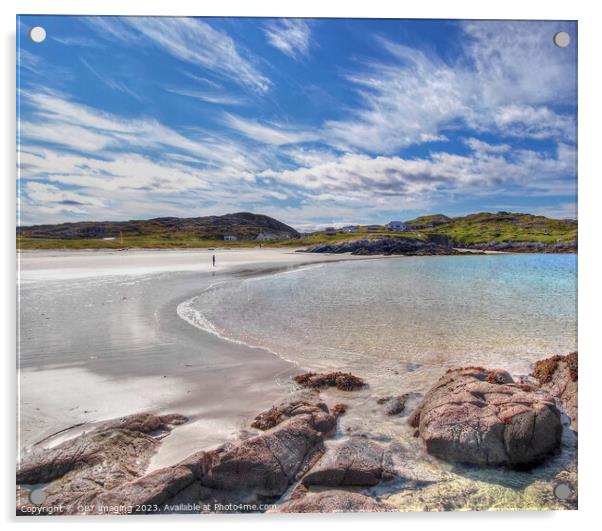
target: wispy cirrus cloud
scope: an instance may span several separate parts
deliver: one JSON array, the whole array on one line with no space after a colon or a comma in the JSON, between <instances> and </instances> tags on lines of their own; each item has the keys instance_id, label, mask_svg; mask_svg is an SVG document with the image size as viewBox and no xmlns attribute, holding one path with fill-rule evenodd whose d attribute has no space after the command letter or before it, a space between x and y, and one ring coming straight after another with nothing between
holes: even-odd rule
<instances>
[{"instance_id":1,"label":"wispy cirrus cloud","mask_svg":"<svg viewBox=\"0 0 602 531\"><path fill-rule=\"evenodd\" d=\"M272 145L278 145L295 144L314 141L318 139L317 133L301 130L297 128L287 127L277 124L262 124L256 121L242 118L227 113L224 118L224 123L232 129L241 133L250 139L254 141Z\"/></svg>"},{"instance_id":2,"label":"wispy cirrus cloud","mask_svg":"<svg viewBox=\"0 0 602 531\"><path fill-rule=\"evenodd\" d=\"M106 86L113 90L124 93L139 101L143 100L141 94L132 89L126 82L118 80L105 72L101 73L95 68L87 60L82 57L79 57L80 62L101 82Z\"/></svg>"},{"instance_id":3,"label":"wispy cirrus cloud","mask_svg":"<svg viewBox=\"0 0 602 531\"><path fill-rule=\"evenodd\" d=\"M307 22L301 19L275 19L266 24L264 31L269 43L285 54L297 60L308 56L311 42L310 40L311 30Z\"/></svg>"},{"instance_id":4,"label":"wispy cirrus cloud","mask_svg":"<svg viewBox=\"0 0 602 531\"><path fill-rule=\"evenodd\" d=\"M138 35L142 35L155 46L179 60L198 66L260 93L266 92L271 84L270 80L260 72L253 63L250 52L241 50L240 46L224 31L216 30L208 23L195 18L172 17L90 17L89 22L110 37L130 42Z\"/></svg>"},{"instance_id":5,"label":"wispy cirrus cloud","mask_svg":"<svg viewBox=\"0 0 602 531\"><path fill-rule=\"evenodd\" d=\"M199 100L217 105L242 105L246 102L240 98L239 98L225 94L214 93L205 91L171 87L164 89L171 93Z\"/></svg>"},{"instance_id":6,"label":"wispy cirrus cloud","mask_svg":"<svg viewBox=\"0 0 602 531\"><path fill-rule=\"evenodd\" d=\"M362 104L351 109L349 119L325 121L324 128L326 137L344 149L361 149L373 152L392 152L405 147L437 140L447 130L460 124L480 132L492 132L510 137L571 141L575 139L576 123L573 115L552 110L551 105L575 100L575 85L574 70L568 67L573 59L569 51L559 49L552 45L551 25L534 22L479 22L462 24L467 40L463 56L450 63L434 53L406 46L381 38L376 39L393 59L388 61L365 60L364 68L347 74L347 78L356 89Z\"/></svg>"},{"instance_id":7,"label":"wispy cirrus cloud","mask_svg":"<svg viewBox=\"0 0 602 531\"><path fill-rule=\"evenodd\" d=\"M20 93L20 182L22 222L32 222L209 214L246 209L266 213L299 227L348 222L377 222L387 218L405 219L400 211L446 210L447 204L491 205L537 203L551 209L555 201L567 212L575 192L576 159L574 97L571 83L558 77L575 70L564 52L547 45L551 25L545 31L536 24L511 22L474 29L469 22L455 27L466 37L453 53L443 55L434 48L402 45L389 33L366 35L369 46L350 40L354 49L331 50L322 68L312 69L312 83L325 79L323 93L328 95L328 105L311 106L295 88L307 80L293 78L317 57L319 29L302 20L238 21L105 17L87 17L86 22L99 30L91 34L103 46L113 45L125 67L136 79L122 85L123 75L103 71L93 49L81 50L68 61L72 74L84 74L85 83L68 85L52 77L54 89L46 88L34 74L54 67L42 48L24 49L21 68L24 80ZM271 45L304 65L280 59L277 72L259 54L266 46L255 47L252 53L241 44L265 36ZM115 98L114 90L127 94L139 80L144 101ZM531 75L540 63L550 91ZM82 85L92 82L112 90L81 90ZM505 42L504 30L522 42L518 47Z\"/></svg>"}]
</instances>

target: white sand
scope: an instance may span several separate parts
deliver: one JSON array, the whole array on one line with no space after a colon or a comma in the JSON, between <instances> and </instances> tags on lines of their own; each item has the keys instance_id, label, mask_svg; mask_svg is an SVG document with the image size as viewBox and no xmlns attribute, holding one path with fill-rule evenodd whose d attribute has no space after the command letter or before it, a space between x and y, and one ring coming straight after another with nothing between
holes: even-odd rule
<instances>
[{"instance_id":1,"label":"white sand","mask_svg":"<svg viewBox=\"0 0 602 531\"><path fill-rule=\"evenodd\" d=\"M228 272L240 267L270 264L275 265L294 265L304 263L324 262L367 258L358 256L300 253L293 249L246 248L238 249L217 248L213 250L135 250L113 251L102 250L86 251L21 251L17 254L20 265L20 278L21 282L76 279L94 277L120 275L140 275L165 272ZM216 255L216 268L212 264L212 256Z\"/></svg>"},{"instance_id":2,"label":"white sand","mask_svg":"<svg viewBox=\"0 0 602 531\"><path fill-rule=\"evenodd\" d=\"M227 280L235 275L322 262L362 259L366 257L296 253L289 249L256 249L85 251L27 251L19 253L21 294L19 401L19 450L59 432L59 436L45 441L44 446L55 444L87 428L68 428L143 411L159 413L181 413L190 417L190 423L177 428L163 443L150 468L155 468L173 463L200 449L213 447L249 427L250 420L285 394L288 377L296 370L295 366L262 349L253 349L227 342L194 327L177 316L176 309L179 303L199 293L217 278ZM211 266L213 254L216 258L216 267Z\"/></svg>"}]
</instances>

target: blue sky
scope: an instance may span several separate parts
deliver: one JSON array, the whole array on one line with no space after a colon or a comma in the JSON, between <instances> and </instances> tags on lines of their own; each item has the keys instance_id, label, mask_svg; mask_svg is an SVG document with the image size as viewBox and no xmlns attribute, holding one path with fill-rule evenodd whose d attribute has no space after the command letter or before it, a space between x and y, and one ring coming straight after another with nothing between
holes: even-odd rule
<instances>
[{"instance_id":1,"label":"blue sky","mask_svg":"<svg viewBox=\"0 0 602 531\"><path fill-rule=\"evenodd\" d=\"M576 113L577 25L572 22L524 22L314 19L23 16L17 20L20 224L220 214L244 210L267 214L303 230L334 224L387 222L433 212L452 215L501 210L532 212L560 218L576 217ZM47 29L46 41L36 44L28 39L28 30L37 24ZM551 38L558 31L567 31L573 39L568 48L555 47Z\"/></svg>"}]
</instances>

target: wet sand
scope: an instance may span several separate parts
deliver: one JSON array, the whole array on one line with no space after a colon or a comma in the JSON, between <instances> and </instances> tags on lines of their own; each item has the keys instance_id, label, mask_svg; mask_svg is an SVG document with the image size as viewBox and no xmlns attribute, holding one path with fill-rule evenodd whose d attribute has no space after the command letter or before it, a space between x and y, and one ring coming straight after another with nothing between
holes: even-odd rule
<instances>
[{"instance_id":1,"label":"wet sand","mask_svg":"<svg viewBox=\"0 0 602 531\"><path fill-rule=\"evenodd\" d=\"M19 412L18 447L21 451L42 440L46 447L75 433L70 427L142 411L161 413L177 412L190 416L192 422L174 431L156 455L151 468L170 464L198 449L209 448L238 435L258 412L270 406L287 391L295 366L264 350L233 344L193 327L178 316L176 310L179 303L201 292L212 283L243 275L259 274L314 263L358 259L362 257L313 255L278 249L207 250L53 251L20 251ZM211 258L215 254L217 267L213 268Z\"/></svg>"}]
</instances>

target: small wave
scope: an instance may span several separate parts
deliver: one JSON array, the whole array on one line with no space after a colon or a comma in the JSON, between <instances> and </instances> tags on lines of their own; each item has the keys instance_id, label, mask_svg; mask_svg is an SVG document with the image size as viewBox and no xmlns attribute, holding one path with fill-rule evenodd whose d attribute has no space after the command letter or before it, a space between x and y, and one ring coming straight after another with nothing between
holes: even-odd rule
<instances>
[{"instance_id":1,"label":"small wave","mask_svg":"<svg viewBox=\"0 0 602 531\"><path fill-rule=\"evenodd\" d=\"M277 278L283 276L294 274L308 270L321 268L325 265L322 263L318 263L316 264L312 264L278 272L279 273L273 273L258 275L245 279L244 278L244 282L252 282L261 280Z\"/></svg>"},{"instance_id":2,"label":"small wave","mask_svg":"<svg viewBox=\"0 0 602 531\"><path fill-rule=\"evenodd\" d=\"M244 341L233 338L226 335L221 331L200 311L194 307L195 303L205 294L210 290L215 289L216 285L211 285L202 294L186 300L182 302L178 305L176 310L179 317L191 325L199 329L209 333L223 340L250 348L263 350L283 360L298 366L298 362L283 355L265 346L251 344Z\"/></svg>"}]
</instances>

